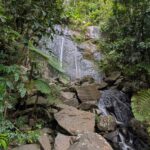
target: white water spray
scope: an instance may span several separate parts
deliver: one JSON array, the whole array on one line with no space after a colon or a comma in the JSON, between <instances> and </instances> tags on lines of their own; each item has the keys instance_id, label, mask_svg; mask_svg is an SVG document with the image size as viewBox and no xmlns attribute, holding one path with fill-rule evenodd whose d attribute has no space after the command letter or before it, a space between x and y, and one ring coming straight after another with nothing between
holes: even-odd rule
<instances>
[{"instance_id":1,"label":"white water spray","mask_svg":"<svg viewBox=\"0 0 150 150\"><path fill-rule=\"evenodd\" d=\"M61 41L60 54L60 59L59 57L60 62L60 66L62 69L63 65L63 57L64 49L65 37L64 37L66 33L67 33L67 28L65 28L64 32L64 36L63 35Z\"/></svg>"}]
</instances>

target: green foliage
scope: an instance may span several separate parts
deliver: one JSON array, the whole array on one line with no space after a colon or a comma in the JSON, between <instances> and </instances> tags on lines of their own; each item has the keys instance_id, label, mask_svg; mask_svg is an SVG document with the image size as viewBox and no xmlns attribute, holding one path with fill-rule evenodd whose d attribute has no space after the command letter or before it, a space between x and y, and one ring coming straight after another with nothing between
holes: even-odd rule
<instances>
[{"instance_id":1,"label":"green foliage","mask_svg":"<svg viewBox=\"0 0 150 150\"><path fill-rule=\"evenodd\" d=\"M23 98L26 94L26 90L24 86L25 86L23 80L22 82L22 78L25 78L26 75L22 75L21 72L20 67L16 65L8 66L2 65L1 63L0 68L0 75L1 73L0 82L0 115L6 117L4 113L3 115L4 111L5 111L10 108L14 108L13 107L17 101L18 96L19 97Z\"/></svg>"},{"instance_id":2,"label":"green foliage","mask_svg":"<svg viewBox=\"0 0 150 150\"><path fill-rule=\"evenodd\" d=\"M150 89L145 89L147 90L142 90L137 93L137 94L133 96L131 100L132 102L132 110L136 119L145 123L147 127L147 130L150 136L150 109L149 111L150 105Z\"/></svg>"},{"instance_id":3,"label":"green foliage","mask_svg":"<svg viewBox=\"0 0 150 150\"><path fill-rule=\"evenodd\" d=\"M112 13L112 0L79 0L77 1L71 2L69 6L66 7L65 16L67 18L69 18L70 22L72 22L76 28L77 27L80 25L83 29L88 26L92 25L96 25L105 26L105 24L107 21L109 17Z\"/></svg>"},{"instance_id":4,"label":"green foliage","mask_svg":"<svg viewBox=\"0 0 150 150\"><path fill-rule=\"evenodd\" d=\"M19 144L32 143L37 142L38 139L40 134L38 130L34 130L24 131L24 132L18 129L13 123L8 120L1 120L0 125L1 126L0 131L1 135L0 133L1 137L0 135L0 142L1 144L1 139L5 140L5 143L7 143L3 146L8 146L8 143L11 141L16 142L14 143ZM4 143L3 141L2 144Z\"/></svg>"},{"instance_id":5,"label":"green foliage","mask_svg":"<svg viewBox=\"0 0 150 150\"><path fill-rule=\"evenodd\" d=\"M9 136L9 141L16 139L16 142L23 142L23 143L27 142L31 143L37 139L37 135L35 131L27 133L28 132L21 132L11 121L5 120L8 116L9 110L11 107L11 111L16 108L14 107L19 100L21 101L25 99L27 93L26 84L33 78L37 81L37 77L32 73L35 72L35 68L32 67L33 63L38 63L33 60L33 58L29 56L34 51L38 56L42 57L42 55L39 51L37 52L35 48L37 44L41 37L45 34L49 34L50 37L54 31L52 26L60 22L60 16L62 12L62 0L50 0L52 1L46 0L43 1L39 0L19 0L21 1L15 0L0 0L0 27L1 25L0 32L1 32L0 37L0 134ZM48 92L46 85L41 80L41 83L44 88L42 89L38 86L37 86L40 82L36 83L37 89L41 91L42 93L47 94ZM49 64L57 69L56 60L50 57L46 59L49 63ZM5 140L0 140L0 144L4 149L6 146ZM51 32L46 32L49 27ZM28 69L25 71L23 68ZM33 43L31 48L31 43Z\"/></svg>"},{"instance_id":6,"label":"green foliage","mask_svg":"<svg viewBox=\"0 0 150 150\"><path fill-rule=\"evenodd\" d=\"M139 91L136 95L135 94L132 98L132 109L135 116L138 120L143 121L149 121L150 119L150 110L149 112L150 104L150 89L146 90Z\"/></svg>"},{"instance_id":7,"label":"green foliage","mask_svg":"<svg viewBox=\"0 0 150 150\"><path fill-rule=\"evenodd\" d=\"M150 30L149 28L150 24L149 17L150 19L150 3L148 0L138 1L129 0L127 1L114 1L113 4L113 13L110 17L106 27L104 29L105 34L106 34L104 42L101 43L101 48L106 56L102 61L101 65L105 70L109 70L110 67L112 69L109 71L116 70L120 70L127 76L131 76L135 78L139 78L143 75L147 76L147 80L150 76L150 71L149 73L150 65L149 67L150 61L150 38L149 34Z\"/></svg>"},{"instance_id":8,"label":"green foliage","mask_svg":"<svg viewBox=\"0 0 150 150\"><path fill-rule=\"evenodd\" d=\"M2 149L6 150L8 146L8 139L7 135L3 134L0 134L0 149Z\"/></svg>"},{"instance_id":9,"label":"green foliage","mask_svg":"<svg viewBox=\"0 0 150 150\"><path fill-rule=\"evenodd\" d=\"M50 86L47 84L48 83L43 80L35 80L35 86L37 90L44 94L49 94L51 91Z\"/></svg>"}]
</instances>

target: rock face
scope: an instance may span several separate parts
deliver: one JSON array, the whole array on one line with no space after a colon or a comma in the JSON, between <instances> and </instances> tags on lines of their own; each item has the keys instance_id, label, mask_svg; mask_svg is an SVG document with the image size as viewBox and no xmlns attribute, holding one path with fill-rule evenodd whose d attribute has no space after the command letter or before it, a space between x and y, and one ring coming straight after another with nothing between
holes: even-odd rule
<instances>
[{"instance_id":1,"label":"rock face","mask_svg":"<svg viewBox=\"0 0 150 150\"><path fill-rule=\"evenodd\" d=\"M77 93L79 98L81 102L92 101L97 101L100 97L100 92L98 90L96 85L95 84L91 85L93 84L89 85L77 87L76 88Z\"/></svg>"},{"instance_id":2,"label":"rock face","mask_svg":"<svg viewBox=\"0 0 150 150\"><path fill-rule=\"evenodd\" d=\"M64 30L61 26L57 26L55 30L56 30L56 34L54 36L52 41L51 38L43 37L41 41L40 42L40 46L38 47L46 53L49 54L49 51L53 51L52 52L60 62L60 67L62 67L65 72L71 79L72 80L76 80L74 79L85 77L83 76L89 75L93 77L97 82L101 81L102 77L101 78L101 73L96 69L97 67L92 60L87 60L83 55L83 54L79 47L78 49L78 45L73 39L72 40L70 36L71 31L66 27ZM95 30L95 26L94 28L94 33L95 34L91 33L95 36L93 37L97 36ZM95 50L95 46L94 46L90 44L90 47L91 45L94 52Z\"/></svg>"},{"instance_id":3,"label":"rock face","mask_svg":"<svg viewBox=\"0 0 150 150\"><path fill-rule=\"evenodd\" d=\"M95 115L89 112L81 111L73 107L69 107L67 108L66 108L55 114L54 115L55 118L58 123L61 127L67 131L72 135L76 135L87 132L94 132L95 120Z\"/></svg>"},{"instance_id":4,"label":"rock face","mask_svg":"<svg viewBox=\"0 0 150 150\"><path fill-rule=\"evenodd\" d=\"M116 125L116 121L114 117L110 115L106 116L100 116L100 120L98 124L97 125L98 129L101 131L111 131L115 130L117 123Z\"/></svg>"},{"instance_id":5,"label":"rock face","mask_svg":"<svg viewBox=\"0 0 150 150\"><path fill-rule=\"evenodd\" d=\"M95 46L92 42L89 41L88 41L81 43L79 46L79 48L81 51L88 52L91 54L95 53L97 50L96 44Z\"/></svg>"},{"instance_id":6,"label":"rock face","mask_svg":"<svg viewBox=\"0 0 150 150\"><path fill-rule=\"evenodd\" d=\"M76 142L71 146L70 147L68 150L113 150L109 144L107 142L102 136L95 133L86 133L82 135L81 136L78 140L77 142Z\"/></svg>"},{"instance_id":7,"label":"rock face","mask_svg":"<svg viewBox=\"0 0 150 150\"><path fill-rule=\"evenodd\" d=\"M58 134L56 138L55 139L54 150L66 150L70 147L72 138L71 136L67 136L62 134Z\"/></svg>"},{"instance_id":8,"label":"rock face","mask_svg":"<svg viewBox=\"0 0 150 150\"><path fill-rule=\"evenodd\" d=\"M39 145L35 144L26 144L28 145L23 145L15 148L11 150L41 150Z\"/></svg>"}]
</instances>

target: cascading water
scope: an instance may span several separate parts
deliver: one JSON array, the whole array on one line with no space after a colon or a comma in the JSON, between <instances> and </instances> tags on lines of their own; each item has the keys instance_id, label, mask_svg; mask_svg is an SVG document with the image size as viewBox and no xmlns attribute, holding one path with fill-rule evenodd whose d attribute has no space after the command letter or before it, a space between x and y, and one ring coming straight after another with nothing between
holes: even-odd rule
<instances>
[{"instance_id":1,"label":"cascading water","mask_svg":"<svg viewBox=\"0 0 150 150\"><path fill-rule=\"evenodd\" d=\"M74 80L78 78L81 78L88 75L89 76L93 77L95 80L95 81L99 82L101 81L103 77L103 73L99 72L96 68L96 66L93 61L85 59L82 52L79 48L78 43L75 42L71 37L71 32L73 32L73 31L68 29L67 27L63 28L61 26L57 25L55 27L55 33L53 39L53 40L47 37L43 37L39 44L39 48L45 52L51 52L59 60L60 64L60 66L65 72L71 80ZM96 53L95 53L96 55L98 54Z\"/></svg>"},{"instance_id":2,"label":"cascading water","mask_svg":"<svg viewBox=\"0 0 150 150\"><path fill-rule=\"evenodd\" d=\"M116 90L106 90L104 91L103 91L100 99L98 103L98 106L103 115L111 115L115 116L118 127L116 131L117 134L112 139L108 139L113 143L113 145L115 148L115 150L149 150L148 146L140 139L131 132L128 127L129 122L133 117L133 115L130 106L130 100L127 95L120 91Z\"/></svg>"},{"instance_id":3,"label":"cascading water","mask_svg":"<svg viewBox=\"0 0 150 150\"><path fill-rule=\"evenodd\" d=\"M60 59L59 57L60 62L60 66L62 69L63 65L63 59L64 47L65 37L63 36L62 35L61 40L60 53ZM67 28L65 28L64 33L65 36L67 33Z\"/></svg>"}]
</instances>

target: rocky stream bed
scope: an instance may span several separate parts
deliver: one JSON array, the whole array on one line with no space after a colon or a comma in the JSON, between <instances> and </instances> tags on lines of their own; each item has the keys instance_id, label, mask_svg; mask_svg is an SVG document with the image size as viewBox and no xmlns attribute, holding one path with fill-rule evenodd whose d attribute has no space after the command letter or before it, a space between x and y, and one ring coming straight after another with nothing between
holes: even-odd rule
<instances>
[{"instance_id":1,"label":"rocky stream bed","mask_svg":"<svg viewBox=\"0 0 150 150\"><path fill-rule=\"evenodd\" d=\"M101 35L96 26L88 27L85 40L79 44L72 39L79 37L81 33L70 30L67 28L63 29L59 26L56 26L56 34L52 42L50 38L44 37L39 47L48 54L48 51L52 50L53 54L59 59L60 65L65 71L70 78L70 82L66 83L62 80L56 77L50 75L50 73L44 70L44 77L49 80L50 84L61 85L62 89L59 97L60 103L56 104L52 104L44 97L40 95L38 102L37 116L36 121L44 121L45 128L41 129L38 143L32 144L28 144L15 147L12 145L11 150L149 150L148 140L148 136L142 124L134 119L130 105L130 101L132 90L130 85L130 81L127 81L122 77L120 72L112 72L110 75L106 76L101 72L97 71L94 61L102 59L95 42L96 40L101 38ZM31 95L26 102L26 105L29 111L23 112L23 115L28 115L36 100L36 97ZM34 125L35 119L30 119L27 126L31 129Z\"/></svg>"}]
</instances>

